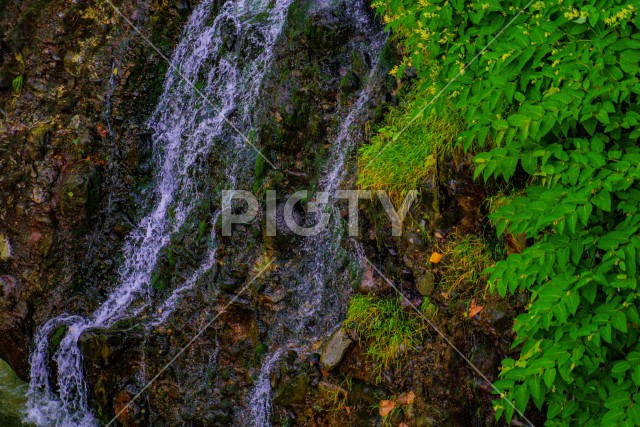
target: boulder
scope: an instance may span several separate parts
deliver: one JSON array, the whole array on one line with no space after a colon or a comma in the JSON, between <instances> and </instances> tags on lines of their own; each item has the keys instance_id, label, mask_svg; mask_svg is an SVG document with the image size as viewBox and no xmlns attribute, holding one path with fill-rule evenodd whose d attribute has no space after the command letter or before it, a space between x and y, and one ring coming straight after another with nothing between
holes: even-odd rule
<instances>
[{"instance_id":1,"label":"boulder","mask_svg":"<svg viewBox=\"0 0 640 427\"><path fill-rule=\"evenodd\" d=\"M370 294L381 294L385 293L391 289L390 285L375 272L370 266L366 266L362 279L357 289L358 292L365 295Z\"/></svg>"},{"instance_id":2,"label":"boulder","mask_svg":"<svg viewBox=\"0 0 640 427\"><path fill-rule=\"evenodd\" d=\"M435 277L433 273L428 270L425 274L418 278L416 282L416 287L419 293L424 296L430 296L433 294Z\"/></svg>"},{"instance_id":3,"label":"boulder","mask_svg":"<svg viewBox=\"0 0 640 427\"><path fill-rule=\"evenodd\" d=\"M327 370L331 370L338 366L342 360L346 352L353 341L342 327L339 327L329 338L325 343L323 347L320 359L320 362L323 368Z\"/></svg>"}]
</instances>

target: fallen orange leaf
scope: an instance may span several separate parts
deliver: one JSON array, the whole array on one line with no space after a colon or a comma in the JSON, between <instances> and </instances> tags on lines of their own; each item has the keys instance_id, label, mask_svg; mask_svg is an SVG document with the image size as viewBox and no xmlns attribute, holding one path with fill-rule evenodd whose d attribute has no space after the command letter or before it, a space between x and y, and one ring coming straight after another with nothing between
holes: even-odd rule
<instances>
[{"instance_id":1,"label":"fallen orange leaf","mask_svg":"<svg viewBox=\"0 0 640 427\"><path fill-rule=\"evenodd\" d=\"M323 369L321 369L321 373L324 379L325 378L329 375L329 372Z\"/></svg>"},{"instance_id":2,"label":"fallen orange leaf","mask_svg":"<svg viewBox=\"0 0 640 427\"><path fill-rule=\"evenodd\" d=\"M98 124L97 126L97 130L99 134L103 137L107 136L108 132L108 129L103 127L101 124Z\"/></svg>"},{"instance_id":3,"label":"fallen orange leaf","mask_svg":"<svg viewBox=\"0 0 640 427\"><path fill-rule=\"evenodd\" d=\"M430 257L429 260L430 262L438 264L442 259L443 257L443 255L437 252L433 252Z\"/></svg>"},{"instance_id":4,"label":"fallen orange leaf","mask_svg":"<svg viewBox=\"0 0 640 427\"><path fill-rule=\"evenodd\" d=\"M390 414L393 409L395 408L396 402L392 400L381 400L379 410L380 416L384 417Z\"/></svg>"},{"instance_id":5,"label":"fallen orange leaf","mask_svg":"<svg viewBox=\"0 0 640 427\"><path fill-rule=\"evenodd\" d=\"M442 295L443 299L448 300L449 297L448 296L446 292L441 292L441 297Z\"/></svg>"},{"instance_id":6,"label":"fallen orange leaf","mask_svg":"<svg viewBox=\"0 0 640 427\"><path fill-rule=\"evenodd\" d=\"M468 317L471 318L478 314L479 313L483 310L484 306L477 306L474 298L471 302L469 309Z\"/></svg>"},{"instance_id":7,"label":"fallen orange leaf","mask_svg":"<svg viewBox=\"0 0 640 427\"><path fill-rule=\"evenodd\" d=\"M408 427L408 425L406 423L402 422L401 422L398 427Z\"/></svg>"},{"instance_id":8,"label":"fallen orange leaf","mask_svg":"<svg viewBox=\"0 0 640 427\"><path fill-rule=\"evenodd\" d=\"M403 393L399 396L397 400L398 404L403 405L408 405L413 404L413 403L415 399L415 393L412 391L408 391L410 392Z\"/></svg>"}]
</instances>

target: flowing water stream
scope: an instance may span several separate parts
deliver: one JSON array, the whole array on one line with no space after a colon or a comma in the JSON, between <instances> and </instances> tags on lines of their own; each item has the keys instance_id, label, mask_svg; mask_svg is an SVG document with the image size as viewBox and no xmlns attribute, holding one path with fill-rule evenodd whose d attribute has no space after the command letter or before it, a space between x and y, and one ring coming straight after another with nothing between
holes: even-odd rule
<instances>
[{"instance_id":1,"label":"flowing water stream","mask_svg":"<svg viewBox=\"0 0 640 427\"><path fill-rule=\"evenodd\" d=\"M234 188L237 169L249 169L257 155L245 143L243 137L227 126L224 118L231 116L236 128L248 133L252 126L253 110L264 77L269 70L274 46L284 23L290 0L243 0L226 2L211 23L216 0L206 0L199 4L192 14L171 61L192 84L187 83L178 73L170 71L165 79L164 90L150 123L153 135L158 172L155 178L154 206L130 235L125 245L123 263L119 271L119 283L94 313L88 317L65 315L50 320L38 330L30 360L31 370L27 416L27 421L44 426L93 426L99 424L88 405L88 393L82 367L82 356L78 343L80 337L88 328L107 328L119 320L137 315L155 304L151 298L152 273L162 250L170 243L171 237L184 226L201 197L197 179L204 171L203 160L214 147L226 161L228 182L220 187ZM182 293L193 286L199 277L215 263L216 239L212 235L209 252L199 268L167 299L149 312L163 313L153 321L160 324L170 312ZM49 349L51 333L63 325L66 332L52 358L57 366L57 384L52 384ZM195 93L192 83L211 101L207 103Z\"/></svg>"},{"instance_id":2,"label":"flowing water stream","mask_svg":"<svg viewBox=\"0 0 640 427\"><path fill-rule=\"evenodd\" d=\"M204 0L194 10L171 61L182 75L170 70L165 78L164 90L149 124L152 130L157 167L152 207L129 236L124 248L123 263L119 270L119 283L90 317L66 314L50 320L37 330L31 357L31 381L29 386L26 420L41 426L96 426L98 422L88 403L88 389L82 368L83 358L78 342L83 332L93 328L109 328L120 320L151 312L150 326L162 325L180 300L216 262L217 238L213 227L207 252L194 270L185 274L185 279L164 299L157 301L152 296L152 275L163 250L188 222L203 195L202 176L206 174L206 157L215 149L227 169L219 175L227 178L217 188L235 189L239 174L253 167L256 154L245 142L243 137L226 124L226 116L246 135L253 129L255 111L263 81L273 60L274 48L282 30L291 0L249 0L227 1L215 12L216 0ZM300 252L311 261L302 264L296 273L299 278L295 289L296 303L282 313L282 325L274 325L270 346L273 350L266 357L256 384L248 400L250 424L262 427L270 425L271 407L270 370L286 350L309 351L308 344L327 334L339 321L347 300L336 274L337 258L343 254L344 227L338 215L333 215L328 230L317 236L306 239ZM365 51L372 60L371 70L354 102L340 106L337 114L342 116L323 175L319 182L318 190L332 193L339 188L346 175L346 165L366 120L373 88L380 80L378 63L386 38L383 32L374 29L364 1L358 0L349 7L361 35L349 48ZM50 336L63 326L66 332L54 354L50 354ZM295 331L295 339L284 340L285 331ZM316 7L332 7L329 1L318 1ZM194 86L209 98L206 103L194 90ZM213 214L214 225L221 212ZM54 376L51 361L56 364Z\"/></svg>"},{"instance_id":3,"label":"flowing water stream","mask_svg":"<svg viewBox=\"0 0 640 427\"><path fill-rule=\"evenodd\" d=\"M300 279L295 293L297 302L293 312L286 310L281 316L281 321L271 327L271 336L278 336L277 329L282 327L289 335L292 330L295 338L284 343L272 342L270 346L276 349L266 355L258 378L249 399L251 424L260 427L271 427L272 398L270 375L273 368L289 349L302 354L311 352L310 344L324 337L340 322L348 301L347 279L339 277L340 257L346 255L342 246L345 235L345 228L336 205L334 195L340 188L347 174L347 161L358 141L362 141L364 124L371 112L370 103L374 91L380 84L381 73L379 67L382 51L388 36L373 23L365 10L367 6L364 1L356 1L350 10L362 39L356 39L349 48L365 52L372 60L371 69L355 102L351 105L344 105L338 113L346 116L340 123L338 131L331 143L332 149L325 169L318 185L318 191L330 193L330 203L324 209L331 214L327 228L317 235L305 238L300 257L307 260L300 268L297 274ZM331 7L331 3L325 2L321 7ZM355 252L355 259L360 256Z\"/></svg>"}]
</instances>

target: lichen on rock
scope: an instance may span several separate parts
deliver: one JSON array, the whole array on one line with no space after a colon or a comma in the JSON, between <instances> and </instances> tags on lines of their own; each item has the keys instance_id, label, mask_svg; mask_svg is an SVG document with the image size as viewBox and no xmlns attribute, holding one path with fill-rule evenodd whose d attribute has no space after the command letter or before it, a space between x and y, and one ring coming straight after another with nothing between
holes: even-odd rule
<instances>
[{"instance_id":1,"label":"lichen on rock","mask_svg":"<svg viewBox=\"0 0 640 427\"><path fill-rule=\"evenodd\" d=\"M0 260L4 261L10 258L12 254L11 253L11 246L9 240L5 235L1 234L0 235Z\"/></svg>"}]
</instances>

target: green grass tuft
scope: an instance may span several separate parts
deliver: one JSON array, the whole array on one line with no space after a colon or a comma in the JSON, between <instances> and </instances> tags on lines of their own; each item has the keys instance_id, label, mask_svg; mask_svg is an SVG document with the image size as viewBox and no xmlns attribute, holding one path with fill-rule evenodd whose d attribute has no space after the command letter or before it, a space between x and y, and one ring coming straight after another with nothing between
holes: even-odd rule
<instances>
[{"instance_id":1,"label":"green grass tuft","mask_svg":"<svg viewBox=\"0 0 640 427\"><path fill-rule=\"evenodd\" d=\"M18 75L20 76L15 77L12 82L12 88L14 92L19 93L22 91L24 84L24 76L22 75Z\"/></svg>"},{"instance_id":2,"label":"green grass tuft","mask_svg":"<svg viewBox=\"0 0 640 427\"><path fill-rule=\"evenodd\" d=\"M366 352L377 364L376 370L380 373L382 369L400 361L403 355L408 349L421 344L426 335L428 326L418 314L412 311L404 311L399 298L368 296L357 295L351 301L345 322L347 326L354 329L360 338L361 342L367 346Z\"/></svg>"},{"instance_id":3,"label":"green grass tuft","mask_svg":"<svg viewBox=\"0 0 640 427\"><path fill-rule=\"evenodd\" d=\"M484 240L472 235L468 235L463 237L454 236L454 240L444 254L444 259L443 264L445 268L440 283L441 288L449 294L454 291L459 293L463 293L468 289L476 289L478 284L484 284L487 278L484 270L495 263L491 247ZM460 289L464 284L467 287Z\"/></svg>"},{"instance_id":4,"label":"green grass tuft","mask_svg":"<svg viewBox=\"0 0 640 427\"><path fill-rule=\"evenodd\" d=\"M431 301L429 297L425 297L420 307L420 310L429 318L434 318L437 314L438 313L438 309Z\"/></svg>"},{"instance_id":5,"label":"green grass tuft","mask_svg":"<svg viewBox=\"0 0 640 427\"><path fill-rule=\"evenodd\" d=\"M463 126L462 121L450 113L435 113L417 119L403 131L402 130L429 100L419 95L414 95L407 98L404 104L393 108L387 113L383 125L369 143L360 149L358 185L364 189L382 189L388 192L393 200L400 200L407 191L421 187L427 178L436 174L436 164L438 156L451 154L455 151L457 137Z\"/></svg>"}]
</instances>

